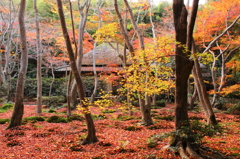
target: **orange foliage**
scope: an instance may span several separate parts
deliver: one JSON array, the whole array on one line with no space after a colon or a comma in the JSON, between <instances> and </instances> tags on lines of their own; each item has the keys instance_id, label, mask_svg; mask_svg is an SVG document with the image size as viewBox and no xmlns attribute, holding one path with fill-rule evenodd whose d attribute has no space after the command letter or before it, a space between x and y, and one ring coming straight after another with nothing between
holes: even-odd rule
<instances>
[{"instance_id":1,"label":"orange foliage","mask_svg":"<svg viewBox=\"0 0 240 159\"><path fill-rule=\"evenodd\" d=\"M202 6L202 9L198 11L198 15L196 23L197 29L196 27L196 31L194 35L195 38L198 43L208 42L214 39L216 37L212 35L218 34L222 33L220 32L226 28L226 20L229 22L233 21L240 13L240 2L235 0L219 0L217 1L212 1L207 4L209 5L206 5Z\"/></svg>"}]
</instances>

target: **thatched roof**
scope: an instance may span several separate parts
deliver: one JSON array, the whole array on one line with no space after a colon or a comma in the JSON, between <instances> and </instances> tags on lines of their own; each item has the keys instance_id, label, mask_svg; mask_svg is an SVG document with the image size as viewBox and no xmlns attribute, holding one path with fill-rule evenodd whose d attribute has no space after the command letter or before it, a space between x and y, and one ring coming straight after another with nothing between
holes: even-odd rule
<instances>
[{"instance_id":1,"label":"thatched roof","mask_svg":"<svg viewBox=\"0 0 240 159\"><path fill-rule=\"evenodd\" d=\"M119 68L115 66L122 65L123 63L122 59L123 55L124 47L120 45L104 43L96 47L96 65L98 65L98 66L96 69L101 72L106 71L116 71L116 69ZM84 71L93 71L93 66L92 68L93 62L93 54L94 50L91 50L91 51L85 54L84 55L83 57L81 70ZM70 71L71 69L72 68L68 65L64 65L66 66L61 66L57 68L55 68L55 71ZM99 66L101 66L103 67L99 67Z\"/></svg>"},{"instance_id":2,"label":"thatched roof","mask_svg":"<svg viewBox=\"0 0 240 159\"><path fill-rule=\"evenodd\" d=\"M96 65L106 65L113 64L122 65L123 62L121 58L123 57L123 46L114 44L112 44L104 43L96 47ZM93 65L93 56L94 50L91 50L91 51L85 54L84 53L82 64L85 65Z\"/></svg>"}]
</instances>

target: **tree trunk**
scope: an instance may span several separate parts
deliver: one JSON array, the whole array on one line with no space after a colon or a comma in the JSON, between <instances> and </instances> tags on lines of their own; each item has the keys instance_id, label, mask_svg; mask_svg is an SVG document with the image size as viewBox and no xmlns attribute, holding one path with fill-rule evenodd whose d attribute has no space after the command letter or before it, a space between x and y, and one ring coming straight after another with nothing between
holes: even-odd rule
<instances>
[{"instance_id":1,"label":"tree trunk","mask_svg":"<svg viewBox=\"0 0 240 159\"><path fill-rule=\"evenodd\" d=\"M198 7L198 0L194 0L190 20L189 25L187 25L187 11L185 6L183 0L173 0L173 8L174 24L176 32L176 41L181 43L176 45L176 49L175 51L176 55L175 60L176 65L175 67L176 75L175 73L176 79L175 105L175 128L177 133L180 129L184 131L183 127L189 127L190 125L188 115L187 103L188 87L188 80L193 64L192 60L190 62L189 56L190 52L185 53L185 48L182 46L186 45L191 52L192 34L195 20ZM179 151L182 158L188 158L186 151L192 156L198 158L203 158L191 150L191 145L194 140L190 137L184 139L176 133L171 146L175 145L179 145ZM189 132L185 132L187 136L191 136L192 131L187 131Z\"/></svg>"},{"instance_id":2,"label":"tree trunk","mask_svg":"<svg viewBox=\"0 0 240 159\"><path fill-rule=\"evenodd\" d=\"M138 97L144 96L145 100L144 98L145 101L141 101L144 99L140 98L139 98L140 110L141 108L142 121L141 123L146 126L154 124L151 118L151 106L150 97L147 93L138 91ZM137 24L134 20L134 16L133 15L132 10L129 5L127 1L128 0L124 0L125 6L126 6L130 16L131 22L137 34L141 49L144 50L145 50L144 39L143 35L140 30L140 29ZM149 74L150 73L146 72L145 77L145 83L148 83L149 78ZM145 60L144 63L145 63L145 67L149 67L150 66L148 62ZM145 87L147 88L148 86L146 85ZM145 54L144 56L146 56ZM145 59L147 58L143 58Z\"/></svg>"},{"instance_id":3,"label":"tree trunk","mask_svg":"<svg viewBox=\"0 0 240 159\"><path fill-rule=\"evenodd\" d=\"M194 103L198 95L197 90L198 89L194 88L194 91L190 101L189 104L190 109L193 110L194 108Z\"/></svg>"},{"instance_id":4,"label":"tree trunk","mask_svg":"<svg viewBox=\"0 0 240 159\"><path fill-rule=\"evenodd\" d=\"M96 68L96 52L97 42L94 43L93 58L93 64L94 78L94 88L93 92L91 96L91 102L92 104L95 100L96 94L97 94L98 80Z\"/></svg>"},{"instance_id":5,"label":"tree trunk","mask_svg":"<svg viewBox=\"0 0 240 159\"><path fill-rule=\"evenodd\" d=\"M83 83L77 67L71 43L67 29L64 15L63 11L62 4L61 0L57 0L58 10L58 11L60 18L62 30L66 45L70 60L71 68L77 84L77 88L79 96L80 96L81 104L83 108L85 113L84 113L87 125L87 128L88 132L87 136L82 143L83 144L89 144L94 143L98 141L94 124L91 114L91 113L88 109L88 105L86 105L84 101L86 100L83 86ZM78 39L81 41L84 39ZM87 0L86 2L88 2Z\"/></svg>"},{"instance_id":6,"label":"tree trunk","mask_svg":"<svg viewBox=\"0 0 240 159\"><path fill-rule=\"evenodd\" d=\"M40 33L39 22L38 17L38 13L37 4L36 0L34 0L35 19L36 28L36 32L37 48L37 107L36 112L37 114L41 114L42 112L42 77L41 73L42 74L41 70L42 60L41 48Z\"/></svg>"},{"instance_id":7,"label":"tree trunk","mask_svg":"<svg viewBox=\"0 0 240 159\"><path fill-rule=\"evenodd\" d=\"M204 109L206 115L207 121L207 123L213 125L217 125L217 123L212 107L209 99L208 96L204 83L202 75L200 69L199 63L197 58L195 54L196 52L195 44L193 42L193 47L192 51L194 55L194 65L193 74L196 85L197 91L198 91L199 99L201 104Z\"/></svg>"},{"instance_id":8,"label":"tree trunk","mask_svg":"<svg viewBox=\"0 0 240 159\"><path fill-rule=\"evenodd\" d=\"M26 0L21 0L19 14L18 18L19 20L20 33L21 47L22 54L21 55L21 66L19 72L16 90L15 104L11 120L7 128L8 129L18 126L20 126L22 122L22 120L24 109L23 101L24 87L27 69L28 63L28 54L27 50L26 33L24 21L24 17L26 4Z\"/></svg>"}]
</instances>

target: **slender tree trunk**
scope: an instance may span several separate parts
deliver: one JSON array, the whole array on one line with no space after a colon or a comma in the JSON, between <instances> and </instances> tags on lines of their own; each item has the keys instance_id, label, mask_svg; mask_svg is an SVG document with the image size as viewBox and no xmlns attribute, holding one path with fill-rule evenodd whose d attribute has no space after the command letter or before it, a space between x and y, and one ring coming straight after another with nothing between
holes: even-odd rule
<instances>
[{"instance_id":1,"label":"slender tree trunk","mask_svg":"<svg viewBox=\"0 0 240 159\"><path fill-rule=\"evenodd\" d=\"M215 101L216 103L217 95L217 89L218 85L217 87L216 73L215 69L216 65L216 59L214 53L215 52L209 51L212 53L213 59L214 60L211 68L212 79L214 90L213 98L212 101L211 105L214 105Z\"/></svg>"},{"instance_id":2,"label":"slender tree trunk","mask_svg":"<svg viewBox=\"0 0 240 159\"><path fill-rule=\"evenodd\" d=\"M93 92L91 96L91 102L92 104L95 100L96 95L97 95L98 79L96 68L96 51L97 43L96 40L94 44L93 55L93 65L94 81L94 88ZM100 0L97 1L97 7L96 5L97 11L97 13L96 13L99 19L98 22L98 29L100 29L102 25L101 10L100 12L101 2Z\"/></svg>"},{"instance_id":3,"label":"slender tree trunk","mask_svg":"<svg viewBox=\"0 0 240 159\"><path fill-rule=\"evenodd\" d=\"M24 109L23 101L24 87L26 74L27 70L28 62L28 55L26 37L26 33L24 21L24 17L26 4L26 0L21 0L19 14L18 19L19 17L19 21L21 44L21 52L22 50L21 59L21 66L19 72L16 90L15 104L11 120L7 128L8 129L18 126L20 126L22 122L22 120Z\"/></svg>"},{"instance_id":4,"label":"slender tree trunk","mask_svg":"<svg viewBox=\"0 0 240 159\"><path fill-rule=\"evenodd\" d=\"M72 79L73 74L72 76L72 71L70 71L69 77L67 85L67 92L66 96L67 100L67 117L70 117L71 115L71 102L70 91Z\"/></svg>"},{"instance_id":5,"label":"slender tree trunk","mask_svg":"<svg viewBox=\"0 0 240 159\"><path fill-rule=\"evenodd\" d=\"M93 92L91 96L91 102L92 104L95 100L96 94L97 94L98 80L96 68L96 52L97 42L94 43L93 56L93 64L94 78L94 88Z\"/></svg>"},{"instance_id":6,"label":"slender tree trunk","mask_svg":"<svg viewBox=\"0 0 240 159\"><path fill-rule=\"evenodd\" d=\"M212 107L209 99L208 96L205 85L204 84L203 78L200 70L200 66L197 58L195 52L196 54L196 50L194 42L193 44L192 51L194 55L194 66L193 73L194 79L196 83L196 87L198 92L200 102L204 109L206 115L207 121L207 123L213 125L217 125L217 123Z\"/></svg>"},{"instance_id":7,"label":"slender tree trunk","mask_svg":"<svg viewBox=\"0 0 240 159\"><path fill-rule=\"evenodd\" d=\"M194 108L194 103L198 95L197 90L198 89L194 88L194 91L190 101L189 104L190 109L193 110Z\"/></svg>"},{"instance_id":8,"label":"slender tree trunk","mask_svg":"<svg viewBox=\"0 0 240 159\"><path fill-rule=\"evenodd\" d=\"M142 121L140 122L144 125L151 125L153 124L153 120L151 118L151 106L150 97L147 93L138 91L139 98L139 102L142 116ZM127 8L130 16L131 22L137 34L139 40L140 46L142 50L145 50L144 39L143 35L140 30L140 28L139 28L134 20L134 17L131 9L129 5L127 0L124 0L125 5ZM149 78L149 74L150 73L146 72L145 77L145 83L148 83ZM149 67L149 64L145 59L144 64L145 62L145 67ZM141 98L141 95L143 98L143 95L145 99ZM146 56L144 53L144 57ZM147 88L147 85L146 86Z\"/></svg>"},{"instance_id":9,"label":"slender tree trunk","mask_svg":"<svg viewBox=\"0 0 240 159\"><path fill-rule=\"evenodd\" d=\"M67 101L67 117L70 117L71 115L71 102L70 91L72 80L72 71L70 71L69 78L67 86L67 95L66 93ZM72 8L72 4L71 0L68 0L70 8L71 22L73 35L73 39L75 48L75 60L77 57L77 51L78 49L75 36L76 34L75 35L75 30L73 18ZM75 108L77 104L77 99L74 103L74 108ZM73 98L76 99L76 98L77 97ZM75 92L76 94L76 91Z\"/></svg>"},{"instance_id":10,"label":"slender tree trunk","mask_svg":"<svg viewBox=\"0 0 240 159\"><path fill-rule=\"evenodd\" d=\"M55 80L55 75L53 70L53 66L52 63L50 63L51 67L52 78L52 82L50 83L49 96L50 97L51 97L52 89L53 84ZM49 100L49 102L50 102L50 101Z\"/></svg>"},{"instance_id":11,"label":"slender tree trunk","mask_svg":"<svg viewBox=\"0 0 240 159\"><path fill-rule=\"evenodd\" d=\"M42 60L41 44L40 37L40 31L39 24L38 13L37 4L37 0L34 0L35 17L36 31L37 48L37 107L36 112L37 114L41 114L42 112L42 77L41 73L42 74L41 70Z\"/></svg>"},{"instance_id":12,"label":"slender tree trunk","mask_svg":"<svg viewBox=\"0 0 240 159\"><path fill-rule=\"evenodd\" d=\"M78 93L80 97L82 107L83 107L85 113L84 113L87 125L87 128L88 132L87 136L82 143L83 144L89 144L94 143L98 141L94 124L91 114L90 110L88 109L88 105L83 102L85 100L85 95L84 91L83 84L80 74L77 67L71 43L67 29L64 15L63 11L62 4L61 0L57 0L58 10L58 11L60 18L62 30L66 45L70 60L71 68L74 75L77 86ZM79 39L80 41L84 39ZM86 2L88 2L87 0Z\"/></svg>"}]
</instances>

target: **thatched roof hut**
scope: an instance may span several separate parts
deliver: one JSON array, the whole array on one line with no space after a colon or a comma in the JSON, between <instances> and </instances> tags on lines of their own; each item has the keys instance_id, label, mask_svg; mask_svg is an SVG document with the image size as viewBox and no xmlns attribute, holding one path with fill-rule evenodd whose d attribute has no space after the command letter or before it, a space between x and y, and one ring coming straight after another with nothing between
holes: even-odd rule
<instances>
[{"instance_id":1,"label":"thatched roof hut","mask_svg":"<svg viewBox=\"0 0 240 159\"><path fill-rule=\"evenodd\" d=\"M96 47L96 70L99 72L114 71L118 70L122 68L123 60L124 47L123 46L119 44L119 45L108 43L104 43ZM82 62L82 66L81 68L82 72L93 72L93 58L94 50L92 50L85 54L84 54ZM56 68L55 69L55 73L58 74L63 74L70 71L71 69L72 68L68 65L64 66L63 66Z\"/></svg>"}]
</instances>

